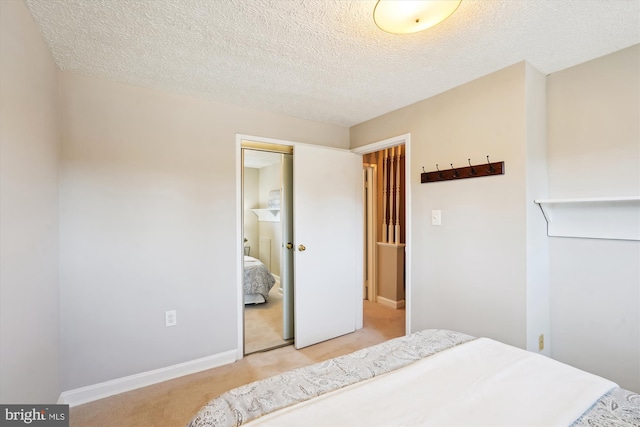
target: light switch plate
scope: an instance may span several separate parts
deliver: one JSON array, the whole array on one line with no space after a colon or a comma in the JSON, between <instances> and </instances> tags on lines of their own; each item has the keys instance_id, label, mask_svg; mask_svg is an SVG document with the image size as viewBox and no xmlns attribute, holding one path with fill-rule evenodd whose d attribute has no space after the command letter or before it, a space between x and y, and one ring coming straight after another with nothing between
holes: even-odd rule
<instances>
[{"instance_id":1,"label":"light switch plate","mask_svg":"<svg viewBox=\"0 0 640 427\"><path fill-rule=\"evenodd\" d=\"M432 210L432 225L435 226L440 226L441 224L441 210Z\"/></svg>"}]
</instances>

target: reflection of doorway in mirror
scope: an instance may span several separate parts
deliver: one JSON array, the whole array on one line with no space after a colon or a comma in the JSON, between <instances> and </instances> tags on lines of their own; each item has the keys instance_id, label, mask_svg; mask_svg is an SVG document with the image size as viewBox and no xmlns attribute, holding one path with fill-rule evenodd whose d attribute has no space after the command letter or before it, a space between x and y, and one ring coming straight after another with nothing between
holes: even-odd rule
<instances>
[{"instance_id":1,"label":"reflection of doorway in mirror","mask_svg":"<svg viewBox=\"0 0 640 427\"><path fill-rule=\"evenodd\" d=\"M282 236L283 226L280 213L282 180L282 153L247 149L243 149L243 192L244 222L243 227L244 263L244 280L252 285L245 285L243 291L245 296L244 315L244 353L247 354L291 344L292 340L284 340L283 320L291 315L285 316L283 312L288 305L283 303L284 299L280 281L281 258L283 249ZM262 264L268 272L254 273L256 263ZM273 277L274 284L260 282L268 276ZM251 263L251 268L246 267Z\"/></svg>"}]
</instances>

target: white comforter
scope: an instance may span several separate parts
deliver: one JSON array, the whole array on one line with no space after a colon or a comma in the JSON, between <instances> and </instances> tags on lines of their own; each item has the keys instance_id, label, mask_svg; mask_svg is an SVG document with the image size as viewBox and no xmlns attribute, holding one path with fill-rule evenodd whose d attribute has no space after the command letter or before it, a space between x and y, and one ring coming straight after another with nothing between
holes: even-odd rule
<instances>
[{"instance_id":1,"label":"white comforter","mask_svg":"<svg viewBox=\"0 0 640 427\"><path fill-rule=\"evenodd\" d=\"M612 382L542 356L485 338L481 338L438 353L405 367L275 412L249 422L246 426L374 426L379 425L420 426L568 426L584 413L598 398L616 386Z\"/></svg>"}]
</instances>

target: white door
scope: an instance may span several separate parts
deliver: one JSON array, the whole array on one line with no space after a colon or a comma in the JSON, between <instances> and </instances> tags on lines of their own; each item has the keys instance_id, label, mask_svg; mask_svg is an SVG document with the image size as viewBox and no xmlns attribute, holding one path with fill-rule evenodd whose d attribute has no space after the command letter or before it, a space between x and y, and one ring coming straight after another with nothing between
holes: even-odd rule
<instances>
[{"instance_id":1,"label":"white door","mask_svg":"<svg viewBox=\"0 0 640 427\"><path fill-rule=\"evenodd\" d=\"M295 278L294 282L295 318L295 348L301 348L355 331L357 322L356 315L361 315L361 311L356 309L356 301L362 305L362 157L344 150L297 144L294 148L294 216Z\"/></svg>"}]
</instances>

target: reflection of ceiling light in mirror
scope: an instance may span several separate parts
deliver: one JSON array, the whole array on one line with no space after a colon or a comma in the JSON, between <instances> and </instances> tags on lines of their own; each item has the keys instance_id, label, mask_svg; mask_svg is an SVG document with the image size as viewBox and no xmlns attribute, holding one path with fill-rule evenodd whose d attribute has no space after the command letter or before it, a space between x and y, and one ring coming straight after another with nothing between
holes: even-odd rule
<instances>
[{"instance_id":1,"label":"reflection of ceiling light in mirror","mask_svg":"<svg viewBox=\"0 0 640 427\"><path fill-rule=\"evenodd\" d=\"M406 34L421 31L433 26L441 22L450 16L458 7L462 0L428 0L424 1L402 0L379 0L374 9L374 20L377 26L384 31L395 34Z\"/></svg>"}]
</instances>

